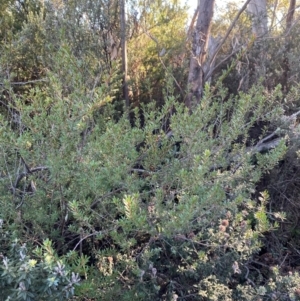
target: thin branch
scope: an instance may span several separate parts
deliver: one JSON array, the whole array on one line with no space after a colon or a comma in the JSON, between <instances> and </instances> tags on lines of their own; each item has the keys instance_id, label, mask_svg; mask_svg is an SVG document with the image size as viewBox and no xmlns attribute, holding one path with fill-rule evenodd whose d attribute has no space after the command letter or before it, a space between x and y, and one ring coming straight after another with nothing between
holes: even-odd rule
<instances>
[{"instance_id":1,"label":"thin branch","mask_svg":"<svg viewBox=\"0 0 300 301\"><path fill-rule=\"evenodd\" d=\"M245 278L247 281L248 282L251 284L252 284L252 285L255 289L256 286L254 282L250 279L248 277L249 273L249 269L245 264L244 267L245 267L247 271L245 277Z\"/></svg>"},{"instance_id":2,"label":"thin branch","mask_svg":"<svg viewBox=\"0 0 300 301\"><path fill-rule=\"evenodd\" d=\"M9 170L6 158L5 159L6 155L5 152L3 148L2 146L2 148L3 156L5 164L7 175L8 173L8 177L10 181L11 185L11 187L13 187L12 178L11 173L10 175Z\"/></svg>"},{"instance_id":3,"label":"thin branch","mask_svg":"<svg viewBox=\"0 0 300 301\"><path fill-rule=\"evenodd\" d=\"M214 63L216 59L217 55L225 42L227 39L232 30L237 22L240 16L247 7L247 6L251 0L247 0L243 6L239 11L238 13L232 22L225 35L219 44L217 48L209 61L209 62L208 66L212 66ZM214 70L216 69L215 67Z\"/></svg>"},{"instance_id":4,"label":"thin branch","mask_svg":"<svg viewBox=\"0 0 300 301\"><path fill-rule=\"evenodd\" d=\"M195 11L190 25L187 33L187 39L188 41L191 37L192 32L194 27L195 22L199 12L200 6L198 6Z\"/></svg>"},{"instance_id":5,"label":"thin branch","mask_svg":"<svg viewBox=\"0 0 300 301\"><path fill-rule=\"evenodd\" d=\"M183 97L184 95L184 93L181 87L176 79L173 75L174 74L169 73L166 66L165 65L161 58L159 57L161 63L165 70L173 79L176 85L179 89L181 94L182 94ZM144 29L145 34L156 43L158 50L159 48L159 44L157 40L152 34L148 32Z\"/></svg>"},{"instance_id":6,"label":"thin branch","mask_svg":"<svg viewBox=\"0 0 300 301\"><path fill-rule=\"evenodd\" d=\"M95 209L93 208L100 202L106 198L113 195L118 192L122 191L123 188L120 188L116 189L107 193L101 197L95 200L94 201L90 206L91 209Z\"/></svg>"},{"instance_id":7,"label":"thin branch","mask_svg":"<svg viewBox=\"0 0 300 301\"><path fill-rule=\"evenodd\" d=\"M80 239L78 243L77 243L73 249L74 252L80 244L81 245L84 240L90 237L97 235L104 235L109 233L110 232L115 230L116 229L112 229L110 230L100 231L96 231L90 234L86 235Z\"/></svg>"},{"instance_id":8,"label":"thin branch","mask_svg":"<svg viewBox=\"0 0 300 301\"><path fill-rule=\"evenodd\" d=\"M38 166L40 167L36 167L29 170L31 171L28 173L32 173L43 170L49 170L49 167L45 166Z\"/></svg>"},{"instance_id":9,"label":"thin branch","mask_svg":"<svg viewBox=\"0 0 300 301\"><path fill-rule=\"evenodd\" d=\"M261 143L263 144L258 144L252 148L250 148L250 151L254 153L259 153L267 151L275 148L279 145L283 138L280 137L270 141L271 142Z\"/></svg>"},{"instance_id":10,"label":"thin branch","mask_svg":"<svg viewBox=\"0 0 300 301\"><path fill-rule=\"evenodd\" d=\"M297 112L288 117L290 120L294 119L300 115L300 111Z\"/></svg>"},{"instance_id":11,"label":"thin branch","mask_svg":"<svg viewBox=\"0 0 300 301\"><path fill-rule=\"evenodd\" d=\"M260 147L259 146L264 144L264 143L272 138L277 135L279 131L278 130L277 128L275 131L266 137L260 140L256 145L256 147Z\"/></svg>"},{"instance_id":12,"label":"thin branch","mask_svg":"<svg viewBox=\"0 0 300 301\"><path fill-rule=\"evenodd\" d=\"M81 245L84 240L90 237L100 234L102 234L101 230L100 232L95 232L85 236L79 240L79 241L75 246L73 249L74 252L80 244Z\"/></svg>"},{"instance_id":13,"label":"thin branch","mask_svg":"<svg viewBox=\"0 0 300 301\"><path fill-rule=\"evenodd\" d=\"M20 86L34 83L43 82L48 82L48 79L44 78L45 79L33 80L32 80L24 82L8 82L9 85L22 85ZM4 82L0 83L1 86L3 86L7 83L2 83Z\"/></svg>"},{"instance_id":14,"label":"thin branch","mask_svg":"<svg viewBox=\"0 0 300 301\"><path fill-rule=\"evenodd\" d=\"M32 173L44 170L49 170L49 168L45 166L41 166L37 167L30 169L27 171L20 173L17 178L13 187L14 189L14 191L17 187L20 181L29 174L33 174Z\"/></svg>"},{"instance_id":15,"label":"thin branch","mask_svg":"<svg viewBox=\"0 0 300 301\"><path fill-rule=\"evenodd\" d=\"M286 259L289 254L288 252L287 252L283 260L279 266L280 269L284 263Z\"/></svg>"},{"instance_id":16,"label":"thin branch","mask_svg":"<svg viewBox=\"0 0 300 301\"><path fill-rule=\"evenodd\" d=\"M182 94L183 97L184 95L183 91L181 87L174 76L173 75L173 74L168 72L167 68L161 58L159 56L160 61L164 68L167 73L169 73L169 74L173 79L175 83L179 89L181 94Z\"/></svg>"},{"instance_id":17,"label":"thin branch","mask_svg":"<svg viewBox=\"0 0 300 301\"><path fill-rule=\"evenodd\" d=\"M212 75L215 70L230 58L240 51L242 47L240 47L240 48L234 51L230 54L227 56L213 68L211 68L210 66L209 71L205 76L204 81L206 82Z\"/></svg>"},{"instance_id":18,"label":"thin branch","mask_svg":"<svg viewBox=\"0 0 300 301\"><path fill-rule=\"evenodd\" d=\"M278 0L275 0L273 12L272 11L272 16L270 28L273 28L276 17L276 12L278 4Z\"/></svg>"}]
</instances>

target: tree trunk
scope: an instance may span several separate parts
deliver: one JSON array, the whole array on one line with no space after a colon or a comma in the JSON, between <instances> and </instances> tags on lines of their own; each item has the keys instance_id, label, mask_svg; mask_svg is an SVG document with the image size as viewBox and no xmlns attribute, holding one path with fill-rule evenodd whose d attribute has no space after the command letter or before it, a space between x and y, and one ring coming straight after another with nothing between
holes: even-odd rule
<instances>
[{"instance_id":1,"label":"tree trunk","mask_svg":"<svg viewBox=\"0 0 300 301\"><path fill-rule=\"evenodd\" d=\"M126 31L126 26L125 5L125 0L120 0L120 14L121 40L122 60L123 83L123 96L125 100L126 108L129 108L130 103L129 102L128 83L127 76L128 78L127 57L127 52Z\"/></svg>"},{"instance_id":2,"label":"tree trunk","mask_svg":"<svg viewBox=\"0 0 300 301\"><path fill-rule=\"evenodd\" d=\"M252 16L252 27L253 35L254 33L257 37L261 37L268 33L268 24L267 11L266 0L251 0L247 8L248 13Z\"/></svg>"},{"instance_id":3,"label":"tree trunk","mask_svg":"<svg viewBox=\"0 0 300 301\"><path fill-rule=\"evenodd\" d=\"M292 37L291 30L294 19L294 16L296 4L296 0L290 0L288 11L286 18L286 28L285 45L285 49L283 57L283 69L281 81L282 89L286 94L289 90L289 85L290 65L289 58L290 46L292 41Z\"/></svg>"},{"instance_id":4,"label":"tree trunk","mask_svg":"<svg viewBox=\"0 0 300 301\"><path fill-rule=\"evenodd\" d=\"M290 3L287 16L286 19L286 32L287 32L291 29L294 17L296 2L296 0L290 0Z\"/></svg>"},{"instance_id":5,"label":"tree trunk","mask_svg":"<svg viewBox=\"0 0 300 301\"><path fill-rule=\"evenodd\" d=\"M199 104L202 95L203 89L204 72L203 67L206 60L207 54L207 50L213 13L214 8L215 0L200 0L198 7L199 12L198 15L196 26L192 34L192 44L190 65L188 79L188 83L189 93L187 97L186 102L187 107L191 110L192 108L192 102L194 98L195 104Z\"/></svg>"},{"instance_id":6,"label":"tree trunk","mask_svg":"<svg viewBox=\"0 0 300 301\"><path fill-rule=\"evenodd\" d=\"M219 46L221 41L221 37L220 36L216 37L210 36L209 39L206 53L207 53L206 61L204 62L203 66L204 76L204 80L203 84L207 82L210 83L212 78L212 71L214 70L215 66L215 60L212 59L214 54L217 52Z\"/></svg>"},{"instance_id":7,"label":"tree trunk","mask_svg":"<svg viewBox=\"0 0 300 301\"><path fill-rule=\"evenodd\" d=\"M268 21L266 0L251 0L247 7L247 11L251 18L252 24L252 32L254 37L256 37L252 51L250 60L248 73L249 79L248 79L252 84L257 82L257 79L261 78L266 79L267 73L267 63L268 59L267 57L267 53L264 48L266 44L266 40L268 33Z\"/></svg>"}]
</instances>

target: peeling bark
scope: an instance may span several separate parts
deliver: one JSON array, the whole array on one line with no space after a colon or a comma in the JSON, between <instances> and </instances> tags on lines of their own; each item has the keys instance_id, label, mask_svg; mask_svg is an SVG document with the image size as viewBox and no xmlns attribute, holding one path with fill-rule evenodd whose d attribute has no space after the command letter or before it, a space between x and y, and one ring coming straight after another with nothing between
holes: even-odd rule
<instances>
[{"instance_id":1,"label":"peeling bark","mask_svg":"<svg viewBox=\"0 0 300 301\"><path fill-rule=\"evenodd\" d=\"M190 65L189 72L188 81L189 93L186 100L186 104L189 109L193 108L192 107L192 102L194 98L197 105L200 101L202 94L204 76L204 72L203 68L206 60L212 17L213 19L213 12L214 8L215 0L201 0L198 7L199 11L196 26L192 34L192 45Z\"/></svg>"},{"instance_id":2,"label":"peeling bark","mask_svg":"<svg viewBox=\"0 0 300 301\"><path fill-rule=\"evenodd\" d=\"M186 106L191 110L193 106L193 100L195 105L199 104L203 93L203 87L206 81L210 80L213 73L216 68L215 63L216 57L242 13L247 7L249 2L254 0L246 0L242 8L241 8L229 27L224 37L222 38L213 39L210 35L210 30L215 0L198 0L198 12L195 13L189 31L189 38L196 18L198 15L196 26L191 35L192 43L192 52L189 71L188 84L189 92L185 102ZM228 59L235 53L228 55L227 59Z\"/></svg>"}]
</instances>

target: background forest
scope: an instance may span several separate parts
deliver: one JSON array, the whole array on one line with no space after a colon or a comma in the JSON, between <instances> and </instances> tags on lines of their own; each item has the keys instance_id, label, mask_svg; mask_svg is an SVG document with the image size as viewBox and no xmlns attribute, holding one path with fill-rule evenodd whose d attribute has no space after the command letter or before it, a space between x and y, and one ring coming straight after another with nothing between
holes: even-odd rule
<instances>
[{"instance_id":1,"label":"background forest","mask_svg":"<svg viewBox=\"0 0 300 301\"><path fill-rule=\"evenodd\" d=\"M300 300L300 163L299 159L300 71L300 11L295 0L246 0L242 3L200 0L193 16L187 4L176 0L54 0L0 0L0 300L35 300L107 300L164 300L168 301L225 300Z\"/></svg>"}]
</instances>

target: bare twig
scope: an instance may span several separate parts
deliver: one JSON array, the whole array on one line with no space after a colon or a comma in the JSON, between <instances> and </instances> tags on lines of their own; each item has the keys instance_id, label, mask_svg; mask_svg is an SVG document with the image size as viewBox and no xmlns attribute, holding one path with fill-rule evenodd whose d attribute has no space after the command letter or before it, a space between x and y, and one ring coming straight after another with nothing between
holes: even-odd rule
<instances>
[{"instance_id":1,"label":"bare twig","mask_svg":"<svg viewBox=\"0 0 300 301\"><path fill-rule=\"evenodd\" d=\"M147 175L154 174L154 172L145 170L143 169L136 168L132 168L131 170L132 172L143 173Z\"/></svg>"},{"instance_id":2,"label":"bare twig","mask_svg":"<svg viewBox=\"0 0 300 301\"><path fill-rule=\"evenodd\" d=\"M13 186L11 173L10 175L8 165L7 163L7 160L5 159L4 158L6 171L7 172L9 180L10 180L11 186L12 188ZM6 156L5 152L2 146L3 158L7 157Z\"/></svg>"},{"instance_id":3,"label":"bare twig","mask_svg":"<svg viewBox=\"0 0 300 301\"><path fill-rule=\"evenodd\" d=\"M21 160L24 166L25 171L21 173L18 173L17 177L14 184L13 184L11 180L11 186L10 190L12 191L13 198L14 197L16 196L17 188L21 180L28 175L36 172L45 170L49 170L50 169L46 166L39 166L34 168L30 168L21 155ZM22 194L21 192L21 201L16 207L16 209L20 208L23 204L24 200L24 195L27 191L28 195L30 193L34 193L36 189L35 184L32 180L29 185L30 190L26 191L25 186L23 192Z\"/></svg>"},{"instance_id":4,"label":"bare twig","mask_svg":"<svg viewBox=\"0 0 300 301\"><path fill-rule=\"evenodd\" d=\"M104 199L115 194L115 193L119 192L124 188L120 188L116 189L107 193L101 197L96 199L91 205L90 208L92 209L100 202Z\"/></svg>"},{"instance_id":5,"label":"bare twig","mask_svg":"<svg viewBox=\"0 0 300 301\"><path fill-rule=\"evenodd\" d=\"M212 63L210 61L210 67L207 69L209 70L207 74L205 76L204 80L205 82L211 77L215 70L230 58L239 52L242 48L241 46L240 48L234 51L230 54L227 56L221 61L213 68L211 68Z\"/></svg>"},{"instance_id":6,"label":"bare twig","mask_svg":"<svg viewBox=\"0 0 300 301\"><path fill-rule=\"evenodd\" d=\"M240 16L244 11L247 7L249 3L252 0L247 0L243 6L239 11L236 16L232 22L225 35L219 44L217 48L209 61L208 66L212 67L216 59L217 55L231 32L238 20ZM213 68L214 70L217 68ZM210 72L211 73L214 71Z\"/></svg>"},{"instance_id":7,"label":"bare twig","mask_svg":"<svg viewBox=\"0 0 300 301\"><path fill-rule=\"evenodd\" d=\"M44 78L45 79L33 80L32 80L24 82L8 82L9 85L22 85L20 86L34 83L43 82L48 82L48 79ZM1 86L3 86L6 84L2 82L3 83L0 83Z\"/></svg>"},{"instance_id":8,"label":"bare twig","mask_svg":"<svg viewBox=\"0 0 300 301\"><path fill-rule=\"evenodd\" d=\"M83 236L75 246L73 249L74 252L80 244L81 245L84 240L90 237L98 235L104 235L109 233L110 232L115 230L116 229L112 229L110 230L100 231L96 231L90 234L86 235ZM80 236L82 235L81 233Z\"/></svg>"},{"instance_id":9,"label":"bare twig","mask_svg":"<svg viewBox=\"0 0 300 301\"><path fill-rule=\"evenodd\" d=\"M300 111L297 112L288 117L289 119L293 119L300 115Z\"/></svg>"},{"instance_id":10,"label":"bare twig","mask_svg":"<svg viewBox=\"0 0 300 301\"><path fill-rule=\"evenodd\" d=\"M82 237L79 241L75 246L73 249L74 252L80 244L81 247L83 241L88 238L96 235L102 234L102 232L94 232L88 235L85 235L83 238L81 233L80 236L81 237Z\"/></svg>"},{"instance_id":11,"label":"bare twig","mask_svg":"<svg viewBox=\"0 0 300 301\"><path fill-rule=\"evenodd\" d=\"M290 253L286 253L286 254L283 260L279 266L280 269L284 263L286 259L289 254Z\"/></svg>"},{"instance_id":12,"label":"bare twig","mask_svg":"<svg viewBox=\"0 0 300 301\"><path fill-rule=\"evenodd\" d=\"M259 153L270 150L275 148L279 145L283 138L280 137L272 140L268 142L258 144L255 146L249 149L251 152L255 153Z\"/></svg>"},{"instance_id":13,"label":"bare twig","mask_svg":"<svg viewBox=\"0 0 300 301\"><path fill-rule=\"evenodd\" d=\"M28 170L19 174L15 182L14 187L13 185L14 190L16 189L20 181L29 174L33 174L32 173L44 170L48 170L49 168L45 166L38 166L40 167L36 167Z\"/></svg>"},{"instance_id":14,"label":"bare twig","mask_svg":"<svg viewBox=\"0 0 300 301\"><path fill-rule=\"evenodd\" d=\"M169 73L169 74L173 79L175 83L179 89L181 94L182 94L183 97L184 95L184 93L181 87L176 79L173 75L173 74L168 72L167 68L164 63L162 59L159 57L161 63L167 73Z\"/></svg>"},{"instance_id":15,"label":"bare twig","mask_svg":"<svg viewBox=\"0 0 300 301\"><path fill-rule=\"evenodd\" d=\"M249 269L245 264L244 267L245 267L247 271L245 277L245 278L247 281L248 282L254 287L256 287L255 283L250 279L248 277L249 273Z\"/></svg>"},{"instance_id":16,"label":"bare twig","mask_svg":"<svg viewBox=\"0 0 300 301\"><path fill-rule=\"evenodd\" d=\"M159 43L157 39L150 33L148 31L144 30L145 34L156 43L157 47L158 50L159 48ZM179 89L181 94L182 94L183 97L184 93L181 87L176 79L173 75L174 74L169 74L173 79L176 85ZM165 65L160 56L159 58L161 63L167 73L169 73L166 66Z\"/></svg>"},{"instance_id":17,"label":"bare twig","mask_svg":"<svg viewBox=\"0 0 300 301\"><path fill-rule=\"evenodd\" d=\"M198 6L195 11L190 25L188 31L187 35L187 39L188 41L191 37L193 28L194 28L194 25L199 12L199 8L201 7Z\"/></svg>"},{"instance_id":18,"label":"bare twig","mask_svg":"<svg viewBox=\"0 0 300 301\"><path fill-rule=\"evenodd\" d=\"M276 12L278 5L278 0L275 0L273 12L272 10L272 16L270 24L270 28L273 28L275 22L276 16Z\"/></svg>"}]
</instances>

